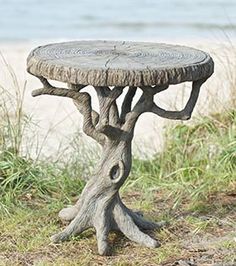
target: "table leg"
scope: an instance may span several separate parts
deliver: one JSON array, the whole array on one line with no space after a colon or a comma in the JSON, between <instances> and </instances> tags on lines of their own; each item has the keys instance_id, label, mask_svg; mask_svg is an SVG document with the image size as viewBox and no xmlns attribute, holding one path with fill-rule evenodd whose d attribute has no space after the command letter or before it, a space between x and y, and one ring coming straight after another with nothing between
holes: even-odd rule
<instances>
[{"instance_id":1,"label":"table leg","mask_svg":"<svg viewBox=\"0 0 236 266\"><path fill-rule=\"evenodd\" d=\"M118 140L109 142L105 146L103 152L103 156L94 174L87 183L76 205L71 208L64 210L64 218L70 217L70 219L73 219L69 225L60 233L53 236L51 241L56 242L66 240L72 235L78 234L90 227L94 227L96 230L99 254L104 255L109 254L110 250L107 241L108 232L115 230L119 230L131 240L149 247L155 247L159 246L159 243L140 230L147 229L154 229L159 227L163 224L158 224L146 221L142 216L133 212L124 205L121 200L119 194L119 190L129 174L131 166L131 141ZM63 210L61 213L61 217L63 220Z\"/></svg>"},{"instance_id":2,"label":"table leg","mask_svg":"<svg viewBox=\"0 0 236 266\"><path fill-rule=\"evenodd\" d=\"M53 242L63 241L67 239L72 235L76 235L91 227L95 227L97 237L99 254L106 255L110 253L107 237L110 231L119 230L130 239L136 242L149 247L158 247L159 243L141 230L159 228L164 223L155 223L146 221L143 217L127 208L122 202L119 195L119 190L129 175L131 167L131 145L135 125L140 115L145 112L152 112L169 119L179 119L184 120L189 119L197 100L200 88L205 80L194 81L190 98L185 107L182 111L167 111L157 106L154 102L154 95L168 88L168 86L142 87L143 93L138 101L132 109L132 101L136 91L136 87L130 87L123 102L121 110L121 114L119 114L116 101L123 91L124 87L115 87L111 89L108 87L95 87L98 96L100 108L100 114L96 113L91 106L91 99L88 93L84 92L80 92L80 88L70 84L70 89L56 88L50 85L44 78L40 78L45 88L33 91L33 96L47 94L68 97L73 99L78 109L84 118L83 129L85 133L101 144L103 148L102 157L97 166L92 177L88 181L78 201L74 206L65 209L60 212L60 217L65 220L70 220L70 224L61 232L51 237Z\"/></svg>"}]
</instances>

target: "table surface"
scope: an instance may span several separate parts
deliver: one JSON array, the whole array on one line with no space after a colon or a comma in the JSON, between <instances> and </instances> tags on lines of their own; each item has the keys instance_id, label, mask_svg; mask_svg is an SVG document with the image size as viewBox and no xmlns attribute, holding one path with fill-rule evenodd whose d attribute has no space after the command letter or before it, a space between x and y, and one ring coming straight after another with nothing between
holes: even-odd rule
<instances>
[{"instance_id":1,"label":"table surface","mask_svg":"<svg viewBox=\"0 0 236 266\"><path fill-rule=\"evenodd\" d=\"M214 72L214 64L212 58L206 53L202 51L188 47L158 43L114 41L75 41L71 42L58 43L41 46L33 50L30 54L27 61L27 68L28 72L36 76L42 76L49 79L75 84L81 84L97 86L144 86L168 84L175 84L186 81L192 81L207 78Z\"/></svg>"}]
</instances>

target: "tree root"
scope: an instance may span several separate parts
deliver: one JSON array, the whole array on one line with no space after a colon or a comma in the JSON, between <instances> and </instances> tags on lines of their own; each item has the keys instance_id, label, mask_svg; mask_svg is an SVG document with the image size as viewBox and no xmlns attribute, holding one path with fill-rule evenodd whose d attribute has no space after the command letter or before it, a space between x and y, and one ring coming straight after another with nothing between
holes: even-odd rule
<instances>
[{"instance_id":1,"label":"tree root","mask_svg":"<svg viewBox=\"0 0 236 266\"><path fill-rule=\"evenodd\" d=\"M153 248L159 247L160 245L158 241L152 238L147 234L142 231L145 230L151 230L158 229L166 224L163 222L157 223L146 221L141 214L132 211L123 204L118 196L114 198L112 202L105 209L104 206L103 201L98 200L92 204L85 210L84 205L80 210L75 206L68 207L59 212L60 219L72 220L68 226L61 232L51 237L51 240L55 243L68 240L70 236L77 235L81 233L85 230L91 227L95 228L96 232L98 251L99 255L109 255L111 252L108 242L108 236L110 231L121 231L126 237L135 242L142 245Z\"/></svg>"}]
</instances>

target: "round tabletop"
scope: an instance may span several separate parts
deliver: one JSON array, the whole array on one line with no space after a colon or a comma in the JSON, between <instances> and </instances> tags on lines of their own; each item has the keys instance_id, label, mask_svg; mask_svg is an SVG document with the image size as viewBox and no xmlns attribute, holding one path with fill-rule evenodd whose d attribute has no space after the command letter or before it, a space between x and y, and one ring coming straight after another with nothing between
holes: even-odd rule
<instances>
[{"instance_id":1,"label":"round tabletop","mask_svg":"<svg viewBox=\"0 0 236 266\"><path fill-rule=\"evenodd\" d=\"M168 84L175 84L187 81L194 81L207 78L212 75L214 69L214 65L213 61L209 55L203 51L183 46L158 43L140 42L102 41L75 41L73 42L67 42L51 44L39 47L33 50L30 54L27 61L27 69L29 73L49 79L75 84L80 84L98 86L144 86Z\"/></svg>"}]
</instances>

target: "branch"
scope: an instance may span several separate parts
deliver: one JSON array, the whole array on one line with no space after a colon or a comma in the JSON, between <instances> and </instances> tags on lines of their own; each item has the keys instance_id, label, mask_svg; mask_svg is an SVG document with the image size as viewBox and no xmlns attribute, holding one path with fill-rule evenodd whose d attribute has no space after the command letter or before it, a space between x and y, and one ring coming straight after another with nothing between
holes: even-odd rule
<instances>
[{"instance_id":1,"label":"branch","mask_svg":"<svg viewBox=\"0 0 236 266\"><path fill-rule=\"evenodd\" d=\"M153 98L155 94L165 90L168 88L168 85L158 85L156 86L145 86L139 87L142 89L143 93L131 112L128 112L125 116L125 120L122 129L127 132L128 136L132 138L134 128L137 121L140 115L145 112L148 112L152 106L153 100ZM132 99L132 94L130 91L131 97L127 105L128 106L127 110L132 108L131 107Z\"/></svg>"},{"instance_id":2,"label":"branch","mask_svg":"<svg viewBox=\"0 0 236 266\"><path fill-rule=\"evenodd\" d=\"M41 95L53 95L57 96L66 97L73 99L77 107L77 108L83 116L84 117L83 124L83 129L85 133L86 134L94 139L103 146L105 140L105 136L101 134L96 131L95 126L98 120L98 114L94 111L92 110L91 103L91 98L89 94L84 92L82 93L77 91L77 90L61 88L57 88L51 85L45 78L41 77L40 76L39 80L43 83L44 87L44 88L39 89L35 90L32 92L32 96L35 97Z\"/></svg>"},{"instance_id":3,"label":"branch","mask_svg":"<svg viewBox=\"0 0 236 266\"><path fill-rule=\"evenodd\" d=\"M197 101L201 85L207 80L203 79L204 80L194 81L192 87L192 91L189 99L185 107L182 111L167 111L159 107L153 102L155 94L167 89L168 85L159 86L151 87L141 87L143 93L139 100L131 112L127 113L123 127L122 125L122 130L125 131L128 137L132 138L135 125L140 115L145 112L152 112L162 117L170 119L178 119L185 120L190 119L192 112Z\"/></svg>"},{"instance_id":4,"label":"branch","mask_svg":"<svg viewBox=\"0 0 236 266\"><path fill-rule=\"evenodd\" d=\"M123 91L123 87L115 87L111 90L107 87L95 87L98 96L100 109L100 116L98 125L96 128L99 132L103 133L109 137L113 137L112 136L111 134L107 134L108 132L112 133L116 132L115 128L119 129L119 118L117 106L115 100L120 96ZM108 130L109 128L110 126L110 130Z\"/></svg>"},{"instance_id":5,"label":"branch","mask_svg":"<svg viewBox=\"0 0 236 266\"><path fill-rule=\"evenodd\" d=\"M46 87L34 90L32 93L33 98L34 97L42 95L53 95L57 96L66 97L74 99L77 99L79 96L77 91L65 89L66 88L60 88L52 87L51 85L50 89L48 86L46 89Z\"/></svg>"},{"instance_id":6,"label":"branch","mask_svg":"<svg viewBox=\"0 0 236 266\"><path fill-rule=\"evenodd\" d=\"M150 109L153 102L153 95L152 91L146 90L147 91L143 91L143 93L131 112L127 113L125 118L125 122L122 127L122 131L123 130L126 132L127 136L132 138L135 125L139 117L142 113L146 112Z\"/></svg>"},{"instance_id":7,"label":"branch","mask_svg":"<svg viewBox=\"0 0 236 266\"><path fill-rule=\"evenodd\" d=\"M128 91L124 99L121 110L120 121L121 119L121 123L122 125L125 121L125 118L128 112L129 113L131 110L132 102L137 90L137 87L129 87Z\"/></svg>"},{"instance_id":8,"label":"branch","mask_svg":"<svg viewBox=\"0 0 236 266\"><path fill-rule=\"evenodd\" d=\"M84 117L83 127L83 131L89 136L93 138L99 142L101 144L103 144L104 140L102 136L96 132L95 125L94 126L95 121L98 116L98 114L94 111L92 110L91 103L91 98L89 94L87 93L79 93L81 97L74 99L74 101L76 104L77 108L79 111Z\"/></svg>"},{"instance_id":9,"label":"branch","mask_svg":"<svg viewBox=\"0 0 236 266\"><path fill-rule=\"evenodd\" d=\"M124 101L122 105L121 118L121 123L124 124L126 120L126 115L131 111L132 101L137 89L137 87L129 87L129 89L125 97ZM150 95L151 96L156 94L165 90L170 86L168 85L157 85L155 86L143 86L139 87L143 90L145 97L147 97L147 95ZM137 105L136 108L137 110ZM134 110L135 112L135 109Z\"/></svg>"},{"instance_id":10,"label":"branch","mask_svg":"<svg viewBox=\"0 0 236 266\"><path fill-rule=\"evenodd\" d=\"M68 83L68 88L74 91L80 92L83 88L87 86L88 85L76 84L72 84ZM92 124L93 124L95 128L99 120L99 114L95 111L93 109L91 113L92 117ZM80 109L79 103L75 100L73 100L74 103L78 110ZM91 106L91 103L90 104Z\"/></svg>"},{"instance_id":11,"label":"branch","mask_svg":"<svg viewBox=\"0 0 236 266\"><path fill-rule=\"evenodd\" d=\"M118 108L116 102L116 98L111 105L109 112L109 124L115 127L119 127L120 123L119 116ZM111 89L108 87L104 87L106 86L102 87L101 92L98 93L100 94L98 95L102 94L104 95L100 97L110 97L109 96L111 92ZM117 99L119 97L118 95ZM99 97L101 96L99 96L97 96Z\"/></svg>"},{"instance_id":12,"label":"branch","mask_svg":"<svg viewBox=\"0 0 236 266\"><path fill-rule=\"evenodd\" d=\"M167 111L159 107L154 103L150 111L164 118L178 120L189 120L191 117L191 115L196 104L199 94L201 85L206 81L205 79L203 80L194 81L192 85L192 89L190 97L184 109L180 111Z\"/></svg>"}]
</instances>

